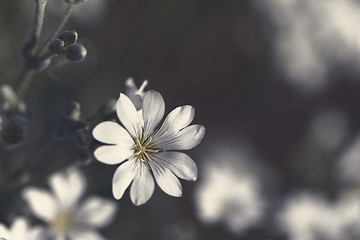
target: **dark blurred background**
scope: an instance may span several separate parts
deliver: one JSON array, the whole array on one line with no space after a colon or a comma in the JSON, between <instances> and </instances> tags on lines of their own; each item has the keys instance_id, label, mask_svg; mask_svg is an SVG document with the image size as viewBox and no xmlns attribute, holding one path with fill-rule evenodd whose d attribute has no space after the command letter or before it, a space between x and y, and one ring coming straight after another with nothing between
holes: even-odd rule
<instances>
[{"instance_id":1,"label":"dark blurred background","mask_svg":"<svg viewBox=\"0 0 360 240\"><path fill-rule=\"evenodd\" d=\"M69 101L74 100L81 104L83 116L90 116L104 99L115 98L124 90L124 81L131 76L139 86L145 78L149 80L148 89L158 90L165 99L167 113L177 106L187 104L194 106L196 110L195 122L206 126L206 137L198 147L187 152L198 164L199 178L195 183L182 181L183 197L176 199L165 194L157 186L153 196L144 206L132 206L128 191L119 202L119 212L113 224L102 231L108 239L217 239L304 239L359 239L360 209L359 188L360 146L356 144L360 127L360 70L360 3L355 0L312 1L308 0L273 0L269 1L233 0L90 0L79 5L64 30L76 30L88 51L87 59L78 65L58 61L46 71L35 76L26 99L32 117L29 137L23 153L48 140L59 124L63 110ZM0 80L5 83L12 83L21 69L21 49L31 31L35 1L18 0L0 2ZM96 162L83 167L89 181L89 195L94 193L111 198L111 179L116 168ZM65 5L62 0L49 0L43 34L49 34L62 15ZM338 218L337 206L342 203L343 193L357 192L354 202L359 212L352 211L346 221ZM338 232L326 236L324 227L305 219L311 213L317 216L335 216L331 226L337 226ZM76 160L76 150L65 148L48 153L49 161ZM211 188L211 173L216 168L223 175L225 194L215 188L210 194L203 194L205 188ZM306 206L297 215L289 210L293 199L300 199L294 206ZM12 205L8 203L0 214L0 219L4 221ZM206 214L216 203L224 208L216 206L211 218ZM325 203L318 207L311 204L321 198ZM301 202L302 193L309 194L308 200ZM244 182L250 182L238 191L234 190ZM224 201L219 196L228 194ZM301 233L295 233L298 225ZM326 214L319 210L326 208Z\"/></svg>"}]
</instances>

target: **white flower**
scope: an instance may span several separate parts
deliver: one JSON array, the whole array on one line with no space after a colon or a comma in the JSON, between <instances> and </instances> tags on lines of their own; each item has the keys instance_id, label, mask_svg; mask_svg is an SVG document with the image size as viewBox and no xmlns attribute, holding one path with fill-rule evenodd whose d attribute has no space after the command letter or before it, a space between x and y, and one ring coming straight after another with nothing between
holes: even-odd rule
<instances>
[{"instance_id":1,"label":"white flower","mask_svg":"<svg viewBox=\"0 0 360 240\"><path fill-rule=\"evenodd\" d=\"M23 196L29 206L31 211L38 219L42 220L48 224L50 233L56 240L62 240L66 239L75 240L89 239L94 240L100 240L105 239L95 230L109 224L116 212L116 204L110 200L106 200L97 196L88 197L79 205L79 201L84 192L86 185L84 176L77 169L70 169L63 173L57 173L50 177L49 184L52 192L47 191L31 187L24 190Z\"/></svg>"},{"instance_id":2,"label":"white flower","mask_svg":"<svg viewBox=\"0 0 360 240\"><path fill-rule=\"evenodd\" d=\"M209 139L205 148L209 150L203 155L201 179L197 185L194 194L195 208L197 216L205 225L209 225L222 224L226 230L235 235L239 236L245 233L252 228L256 228L263 224L268 208L268 202L269 198L264 190L264 182L266 182L266 188L268 192L272 187L273 183L271 170L266 165L253 147L244 141L230 134L223 136L218 136L214 139Z\"/></svg>"},{"instance_id":3,"label":"white flower","mask_svg":"<svg viewBox=\"0 0 360 240\"><path fill-rule=\"evenodd\" d=\"M264 212L266 205L260 193L260 185L255 175L248 173L237 173L233 170L237 166L222 163L216 164L210 163L204 176L203 180L196 190L195 197L198 216L203 223L210 225L220 222L232 233L239 235L247 230L261 221L264 216Z\"/></svg>"},{"instance_id":4,"label":"white flower","mask_svg":"<svg viewBox=\"0 0 360 240\"><path fill-rule=\"evenodd\" d=\"M357 191L353 192L346 192L335 202L329 202L324 197L308 193L299 193L288 198L279 213L277 217L279 228L286 232L289 240L312 240L325 239L329 240L350 239L359 239L354 236L359 236L360 232L359 209L360 198Z\"/></svg>"},{"instance_id":5,"label":"white flower","mask_svg":"<svg viewBox=\"0 0 360 240\"><path fill-rule=\"evenodd\" d=\"M43 236L43 229L40 227L35 227L31 228L28 223L26 219L22 217L17 217L13 222L10 228L8 228L4 225L0 223L0 239L15 240L41 240Z\"/></svg>"},{"instance_id":6,"label":"white flower","mask_svg":"<svg viewBox=\"0 0 360 240\"><path fill-rule=\"evenodd\" d=\"M360 26L360 5L358 0L320 0L316 1L312 0L283 0L261 1L256 1L265 14L268 14L270 18L263 18L269 20L274 28L273 42L277 56L277 65L281 67L287 75L284 79L288 80L293 85L295 90L302 90L307 92L311 92L322 89L332 79L329 75L333 73L337 66L343 66L358 69L360 44L360 33L358 30Z\"/></svg>"},{"instance_id":7,"label":"white flower","mask_svg":"<svg viewBox=\"0 0 360 240\"><path fill-rule=\"evenodd\" d=\"M198 145L204 136L205 128L201 125L192 125L188 126L194 118L194 108L188 105L178 107L170 112L159 130L155 130L157 126L163 117L165 109L165 103L160 93L153 91L149 91L144 94L142 107L140 111L137 111L132 101L125 94L120 94L116 107L116 111L119 118L124 127L117 123L108 121L101 123L94 128L93 133L94 138L102 142L110 145L99 147L94 153L95 157L100 161L107 164L117 164L122 163L117 169L113 178L113 194L116 199L120 199L131 182L130 196L132 201L135 205L140 205L148 201L154 190L154 182L151 172L154 176L157 183L163 191L172 196L179 197L182 193L182 189L181 184L177 177L187 180L195 181L197 178L197 167L195 163L189 156L184 153L169 150L188 150Z\"/></svg>"}]
</instances>

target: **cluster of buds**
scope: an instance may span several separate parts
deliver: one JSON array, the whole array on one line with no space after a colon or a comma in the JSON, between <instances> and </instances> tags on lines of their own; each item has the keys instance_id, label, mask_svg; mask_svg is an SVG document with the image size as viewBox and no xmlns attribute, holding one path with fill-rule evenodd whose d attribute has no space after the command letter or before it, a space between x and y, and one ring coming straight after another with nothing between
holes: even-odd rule
<instances>
[{"instance_id":1,"label":"cluster of buds","mask_svg":"<svg viewBox=\"0 0 360 240\"><path fill-rule=\"evenodd\" d=\"M64 54L68 60L77 62L81 61L86 58L87 51L85 47L81 44L77 43L78 37L78 35L76 31L67 31L63 33L49 45L49 51L55 55Z\"/></svg>"},{"instance_id":2,"label":"cluster of buds","mask_svg":"<svg viewBox=\"0 0 360 240\"><path fill-rule=\"evenodd\" d=\"M58 137L62 138L65 137L69 137L73 138L77 146L83 149L78 158L81 164L85 164L90 163L93 159L91 154L90 154L94 141L89 130L89 122L81 117L81 108L80 103L73 101L68 103L65 109L60 125L58 129Z\"/></svg>"}]
</instances>

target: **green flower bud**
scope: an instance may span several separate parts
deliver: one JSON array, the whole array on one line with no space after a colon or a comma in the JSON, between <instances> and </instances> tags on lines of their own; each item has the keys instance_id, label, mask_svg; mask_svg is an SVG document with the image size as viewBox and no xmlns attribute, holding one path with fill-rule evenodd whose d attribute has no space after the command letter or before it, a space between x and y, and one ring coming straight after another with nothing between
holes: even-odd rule
<instances>
[{"instance_id":1,"label":"green flower bud","mask_svg":"<svg viewBox=\"0 0 360 240\"><path fill-rule=\"evenodd\" d=\"M74 135L75 139L75 142L80 148L87 149L89 148L93 140L92 136L88 129L84 128L81 128L76 131L75 131Z\"/></svg>"},{"instance_id":2,"label":"green flower bud","mask_svg":"<svg viewBox=\"0 0 360 240\"><path fill-rule=\"evenodd\" d=\"M60 39L57 39L53 41L49 46L49 51L55 54L60 54L64 52L65 50L65 43L64 41Z\"/></svg>"},{"instance_id":3,"label":"green flower bud","mask_svg":"<svg viewBox=\"0 0 360 240\"><path fill-rule=\"evenodd\" d=\"M72 101L67 104L67 105L64 112L65 117L76 120L79 120L81 115L81 110L80 105L79 103L75 101Z\"/></svg>"},{"instance_id":4,"label":"green flower bud","mask_svg":"<svg viewBox=\"0 0 360 240\"><path fill-rule=\"evenodd\" d=\"M65 51L65 56L71 61L81 61L85 58L87 54L87 50L86 49L83 45L76 43L77 44L73 44L67 47Z\"/></svg>"},{"instance_id":5,"label":"green flower bud","mask_svg":"<svg viewBox=\"0 0 360 240\"><path fill-rule=\"evenodd\" d=\"M66 31L63 33L58 37L59 39L64 41L65 45L69 45L74 44L76 43L78 39L78 35L76 31Z\"/></svg>"},{"instance_id":6,"label":"green flower bud","mask_svg":"<svg viewBox=\"0 0 360 240\"><path fill-rule=\"evenodd\" d=\"M0 111L7 112L18 112L23 113L26 111L26 107L24 102L19 99L13 88L8 85L4 85L0 86Z\"/></svg>"},{"instance_id":7,"label":"green flower bud","mask_svg":"<svg viewBox=\"0 0 360 240\"><path fill-rule=\"evenodd\" d=\"M101 119L107 120L111 118L116 118L116 99L107 99L109 100L105 100L98 108L97 111Z\"/></svg>"}]
</instances>

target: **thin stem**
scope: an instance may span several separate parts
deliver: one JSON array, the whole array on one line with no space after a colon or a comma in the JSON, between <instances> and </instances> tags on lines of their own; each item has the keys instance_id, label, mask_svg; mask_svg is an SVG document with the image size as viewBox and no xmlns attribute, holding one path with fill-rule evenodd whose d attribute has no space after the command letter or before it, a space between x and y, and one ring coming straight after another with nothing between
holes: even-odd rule
<instances>
[{"instance_id":1,"label":"thin stem","mask_svg":"<svg viewBox=\"0 0 360 240\"><path fill-rule=\"evenodd\" d=\"M59 140L60 139L56 138L57 137L53 138L44 145L41 149L36 152L32 153L29 157L28 162L28 166L25 168L30 168L32 167L38 162L42 159L46 152L47 153Z\"/></svg>"},{"instance_id":2,"label":"thin stem","mask_svg":"<svg viewBox=\"0 0 360 240\"><path fill-rule=\"evenodd\" d=\"M39 63L37 64L39 64L48 60L54 57L56 54L52 52L49 51L45 53L45 54L38 58L35 64Z\"/></svg>"},{"instance_id":3,"label":"thin stem","mask_svg":"<svg viewBox=\"0 0 360 240\"><path fill-rule=\"evenodd\" d=\"M39 51L38 55L42 55L46 52L48 47L53 40L58 36L61 30L67 21L70 16L72 11L75 4L71 2L72 3L69 3L68 7L63 17L63 18L57 27L44 44Z\"/></svg>"},{"instance_id":4,"label":"thin stem","mask_svg":"<svg viewBox=\"0 0 360 240\"><path fill-rule=\"evenodd\" d=\"M26 43L25 50L25 56L32 56L39 42L40 37L42 29L44 16L45 8L47 1L48 0L37 0L36 3L36 7L35 18L32 31L30 38L30 40Z\"/></svg>"},{"instance_id":5,"label":"thin stem","mask_svg":"<svg viewBox=\"0 0 360 240\"><path fill-rule=\"evenodd\" d=\"M8 189L13 189L22 185L26 183L20 180L25 176L24 173L26 173L26 170L29 170L35 166L54 145L55 144L56 144L59 139L57 138L52 138L52 139L39 149L31 154L30 155L27 160L20 168L16 169L16 171L12 172L10 176L11 177L10 182L11 183L7 185ZM31 180L27 179L27 182Z\"/></svg>"},{"instance_id":6,"label":"thin stem","mask_svg":"<svg viewBox=\"0 0 360 240\"><path fill-rule=\"evenodd\" d=\"M30 41L25 45L25 64L16 84L15 85L15 89L20 99L23 98L29 86L33 76L36 71L42 71L31 67L38 63L40 67L42 60L43 62L54 55L50 56L46 51L50 44L55 38L59 33L67 21L71 14L73 8L75 4L73 3L69 3L68 7L61 21L57 27L37 53L37 55L30 58L28 58L34 54L33 52L39 41L42 26L43 22L44 14L45 7L47 0L37 0L37 5L35 21L33 30Z\"/></svg>"},{"instance_id":7,"label":"thin stem","mask_svg":"<svg viewBox=\"0 0 360 240\"><path fill-rule=\"evenodd\" d=\"M33 76L36 71L40 71L45 67L46 69L47 63L45 62L55 56L55 54L51 52L48 52L34 60L29 62L24 66L22 71L19 76L18 80L15 85L15 90L17 94L20 99L24 98L26 92L29 86Z\"/></svg>"},{"instance_id":8,"label":"thin stem","mask_svg":"<svg viewBox=\"0 0 360 240\"><path fill-rule=\"evenodd\" d=\"M20 73L18 80L15 85L15 91L17 92L19 99L22 99L24 96L28 88L31 81L33 74L34 76L34 72L33 70L25 69Z\"/></svg>"}]
</instances>

